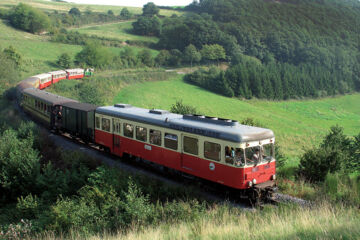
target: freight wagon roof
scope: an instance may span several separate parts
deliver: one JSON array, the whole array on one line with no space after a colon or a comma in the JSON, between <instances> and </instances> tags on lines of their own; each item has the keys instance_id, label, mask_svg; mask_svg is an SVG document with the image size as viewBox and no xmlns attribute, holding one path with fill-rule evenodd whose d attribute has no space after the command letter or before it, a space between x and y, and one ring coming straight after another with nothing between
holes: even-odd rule
<instances>
[{"instance_id":1,"label":"freight wagon roof","mask_svg":"<svg viewBox=\"0 0 360 240\"><path fill-rule=\"evenodd\" d=\"M63 106L66 107L73 109L79 110L87 112L92 111L94 111L98 106L91 104L86 103L72 102L67 102L69 103L64 103Z\"/></svg>"},{"instance_id":2,"label":"freight wagon roof","mask_svg":"<svg viewBox=\"0 0 360 240\"><path fill-rule=\"evenodd\" d=\"M238 122L231 121L227 121L224 119L216 120L218 119L213 120L210 118L201 118L194 116L185 116L168 112L163 110L152 110L134 107L127 105L123 108L112 106L99 107L96 109L96 113L112 116L149 124L153 124L158 126L177 130L210 137L217 138L234 142L243 142L274 138L274 132L268 129L238 124Z\"/></svg>"},{"instance_id":3,"label":"freight wagon roof","mask_svg":"<svg viewBox=\"0 0 360 240\"><path fill-rule=\"evenodd\" d=\"M67 98L53 94L48 92L33 88L28 88L23 91L24 94L27 94L35 98L43 101L49 104L54 105L62 104L68 102L76 102L75 100Z\"/></svg>"}]
</instances>

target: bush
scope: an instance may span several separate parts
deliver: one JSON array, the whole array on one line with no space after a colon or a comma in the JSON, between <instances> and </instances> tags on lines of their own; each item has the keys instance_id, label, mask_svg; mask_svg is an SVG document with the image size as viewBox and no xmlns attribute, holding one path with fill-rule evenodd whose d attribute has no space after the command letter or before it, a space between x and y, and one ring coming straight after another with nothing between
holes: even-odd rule
<instances>
[{"instance_id":1,"label":"bush","mask_svg":"<svg viewBox=\"0 0 360 240\"><path fill-rule=\"evenodd\" d=\"M32 7L22 3L19 3L11 12L9 16L10 22L14 27L33 33L39 33L43 31L48 30L50 27L50 21L48 16L44 13Z\"/></svg>"},{"instance_id":2,"label":"bush","mask_svg":"<svg viewBox=\"0 0 360 240\"><path fill-rule=\"evenodd\" d=\"M184 115L189 114L197 114L197 112L196 108L189 105L184 104L182 101L183 100L177 100L176 103L171 106L170 112Z\"/></svg>"},{"instance_id":3,"label":"bush","mask_svg":"<svg viewBox=\"0 0 360 240\"><path fill-rule=\"evenodd\" d=\"M70 68L71 64L71 58L68 53L64 53L60 55L56 63L61 67L67 69L65 68Z\"/></svg>"},{"instance_id":4,"label":"bush","mask_svg":"<svg viewBox=\"0 0 360 240\"><path fill-rule=\"evenodd\" d=\"M310 181L323 181L328 173L345 172L349 173L357 171L356 165L358 164L359 159L357 159L356 153L352 152L355 150L352 146L356 146L356 138L353 140L349 138L343 134L343 129L338 126L332 126L329 134L324 137L323 141L318 148L311 149L305 152L303 156L301 157L298 172L299 175Z\"/></svg>"}]
</instances>

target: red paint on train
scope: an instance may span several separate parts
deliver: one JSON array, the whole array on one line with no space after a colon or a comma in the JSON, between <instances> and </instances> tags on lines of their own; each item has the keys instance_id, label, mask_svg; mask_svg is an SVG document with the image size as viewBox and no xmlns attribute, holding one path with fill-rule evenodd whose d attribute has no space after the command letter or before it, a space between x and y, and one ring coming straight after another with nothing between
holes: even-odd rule
<instances>
[{"instance_id":1,"label":"red paint on train","mask_svg":"<svg viewBox=\"0 0 360 240\"><path fill-rule=\"evenodd\" d=\"M120 156L122 156L124 152L130 154L179 171L228 186L237 189L249 189L248 182L254 179L259 183L269 181L275 173L275 162L271 162L253 167L239 168L219 163L183 153L174 151L151 144L120 136L98 130L95 130L95 142L110 149L111 153Z\"/></svg>"}]
</instances>

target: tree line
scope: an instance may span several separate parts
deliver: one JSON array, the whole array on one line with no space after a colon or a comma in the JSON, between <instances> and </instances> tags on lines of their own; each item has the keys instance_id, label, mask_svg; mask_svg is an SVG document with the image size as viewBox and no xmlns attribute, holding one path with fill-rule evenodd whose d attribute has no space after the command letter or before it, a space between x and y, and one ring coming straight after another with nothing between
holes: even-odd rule
<instances>
[{"instance_id":1,"label":"tree line","mask_svg":"<svg viewBox=\"0 0 360 240\"><path fill-rule=\"evenodd\" d=\"M1 9L0 14L0 18L8 19L13 27L29 32L33 33L52 32L65 27L78 26L93 23L100 23L124 20L129 20L135 16L126 8L122 9L119 15L115 15L111 9L107 13L93 12L89 9L83 12L81 12L78 8L74 7L67 12L60 12L56 10L52 12L44 12L23 3L21 3L9 10L5 10Z\"/></svg>"},{"instance_id":2,"label":"tree line","mask_svg":"<svg viewBox=\"0 0 360 240\"><path fill-rule=\"evenodd\" d=\"M360 3L355 1L348 3L337 1L268 1L256 0L252 1L236 0L204 0L199 2L195 1L184 9L191 13L159 19L154 11L152 15L142 15L143 20L138 19L133 25L135 32L142 35L157 35L160 39L157 48L175 51L182 51L191 44L200 49L207 45L220 45L225 51L225 56L221 59L230 63L234 72L242 72L240 77L234 75L235 79L230 79L230 73L216 81L212 79L202 81L192 80L209 89L215 89L219 92L226 92L226 95L242 96L248 98L253 97L276 99L283 99L306 96L323 96L349 92L359 90L360 80L360 46L358 41L360 20ZM141 24L141 21L159 21L155 29L145 29L152 24ZM243 59L249 57L255 60L244 65ZM225 82L222 90L218 90L221 82ZM210 75L200 71L197 75ZM243 90L239 91L239 85L244 86ZM195 79L194 75L188 79ZM274 77L278 78L275 83ZM143 29L137 26L141 25ZM208 82L203 84L199 82Z\"/></svg>"}]
</instances>

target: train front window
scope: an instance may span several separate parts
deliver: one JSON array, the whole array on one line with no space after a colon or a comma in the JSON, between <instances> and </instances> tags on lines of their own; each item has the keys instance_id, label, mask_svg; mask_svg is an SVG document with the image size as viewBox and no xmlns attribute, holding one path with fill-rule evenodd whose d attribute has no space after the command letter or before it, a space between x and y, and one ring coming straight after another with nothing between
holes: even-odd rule
<instances>
[{"instance_id":1,"label":"train front window","mask_svg":"<svg viewBox=\"0 0 360 240\"><path fill-rule=\"evenodd\" d=\"M267 162L272 160L273 158L274 160L274 144L272 143L268 143L270 144L264 144L262 147L262 158L263 162Z\"/></svg>"},{"instance_id":2,"label":"train front window","mask_svg":"<svg viewBox=\"0 0 360 240\"><path fill-rule=\"evenodd\" d=\"M245 149L246 160L246 164L249 165L256 165L261 162L262 156L261 158L260 150L260 146L256 146L254 147L250 147Z\"/></svg>"},{"instance_id":3,"label":"train front window","mask_svg":"<svg viewBox=\"0 0 360 240\"><path fill-rule=\"evenodd\" d=\"M240 148L233 149L235 148L227 146L225 148L225 162L228 164L233 165L239 167L241 167L245 165L245 161L244 160L245 158L244 153L244 149Z\"/></svg>"}]
</instances>

